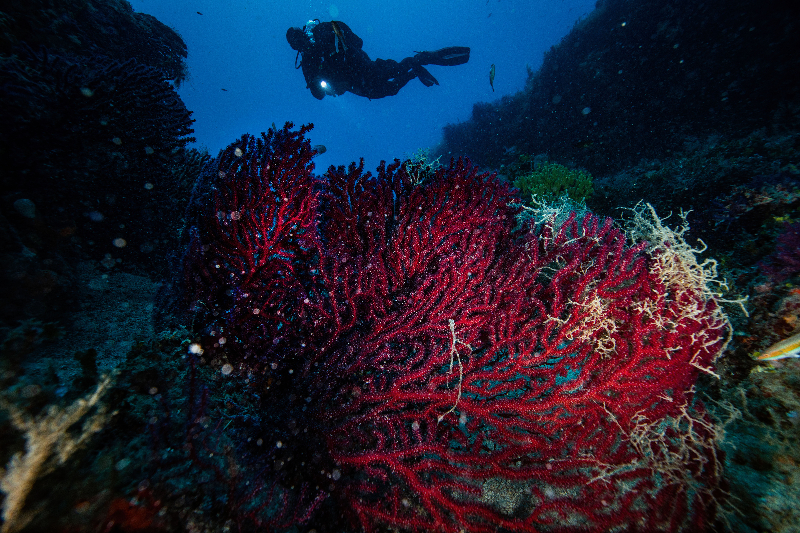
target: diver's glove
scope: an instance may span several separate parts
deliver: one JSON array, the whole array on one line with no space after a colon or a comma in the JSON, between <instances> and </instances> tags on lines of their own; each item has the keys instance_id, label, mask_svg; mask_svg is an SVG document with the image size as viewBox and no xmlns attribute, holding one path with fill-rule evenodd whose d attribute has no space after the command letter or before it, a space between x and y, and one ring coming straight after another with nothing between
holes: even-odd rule
<instances>
[{"instance_id":1,"label":"diver's glove","mask_svg":"<svg viewBox=\"0 0 800 533\"><path fill-rule=\"evenodd\" d=\"M445 66L452 66L459 65L469 62L470 47L460 47L456 46L444 48L434 51L425 51L416 53L414 57L417 61L419 65L426 65L431 64Z\"/></svg>"}]
</instances>

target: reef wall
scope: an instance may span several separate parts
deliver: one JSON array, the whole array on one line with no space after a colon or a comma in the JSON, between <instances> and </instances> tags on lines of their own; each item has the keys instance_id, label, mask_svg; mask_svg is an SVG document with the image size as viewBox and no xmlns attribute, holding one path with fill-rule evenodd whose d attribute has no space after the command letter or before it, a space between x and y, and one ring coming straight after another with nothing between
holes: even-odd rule
<instances>
[{"instance_id":1,"label":"reef wall","mask_svg":"<svg viewBox=\"0 0 800 533\"><path fill-rule=\"evenodd\" d=\"M665 157L694 138L717 134L737 138L764 127L774 134L800 124L800 55L800 5L784 2L657 0L642 2L631 0L606 0L545 55L542 67L531 74L523 90L499 101L474 104L471 119L444 127L444 139L434 155L468 155L476 164L497 169L517 158L517 154L546 154L553 161L587 168L594 176L607 175L646 159Z\"/></svg>"}]
</instances>

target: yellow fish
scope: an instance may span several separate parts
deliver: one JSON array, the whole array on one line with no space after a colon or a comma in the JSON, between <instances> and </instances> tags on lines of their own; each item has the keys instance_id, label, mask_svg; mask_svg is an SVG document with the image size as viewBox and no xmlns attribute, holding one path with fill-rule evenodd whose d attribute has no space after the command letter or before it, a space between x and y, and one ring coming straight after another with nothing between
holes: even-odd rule
<instances>
[{"instance_id":1,"label":"yellow fish","mask_svg":"<svg viewBox=\"0 0 800 533\"><path fill-rule=\"evenodd\" d=\"M495 78L495 72L496 72L495 68L495 64L492 64L490 68L489 79L492 90L494 92L493 82Z\"/></svg>"},{"instance_id":2,"label":"yellow fish","mask_svg":"<svg viewBox=\"0 0 800 533\"><path fill-rule=\"evenodd\" d=\"M762 361L772 361L787 358L800 358L800 333L799 333L790 337L771 346L758 356L756 359Z\"/></svg>"}]
</instances>

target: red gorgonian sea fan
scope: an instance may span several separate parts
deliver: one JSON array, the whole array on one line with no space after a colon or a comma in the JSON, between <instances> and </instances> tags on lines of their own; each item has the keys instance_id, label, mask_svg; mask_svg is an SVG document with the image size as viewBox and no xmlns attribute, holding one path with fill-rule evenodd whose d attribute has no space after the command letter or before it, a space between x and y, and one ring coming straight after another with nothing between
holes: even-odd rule
<instances>
[{"instance_id":1,"label":"red gorgonian sea fan","mask_svg":"<svg viewBox=\"0 0 800 533\"><path fill-rule=\"evenodd\" d=\"M609 219L563 212L521 224L518 199L508 185L462 161L424 176L400 161L369 174L359 165L334 168L316 179L305 128L292 132L290 124L257 140L245 135L206 168L190 207L191 241L183 266L184 307L207 336L206 357L225 357L244 386L256 389L282 453L291 453L274 473L287 495L301 480L328 498L319 511L369 532L387 527L405 531L703 531L714 521L719 477L712 424L693 392L699 372L713 373L713 363L723 346L729 325L708 285L712 271L697 262L684 240L645 209L635 212L633 229L626 234ZM630 245L628 237L643 235L649 240Z\"/></svg>"}]
</instances>

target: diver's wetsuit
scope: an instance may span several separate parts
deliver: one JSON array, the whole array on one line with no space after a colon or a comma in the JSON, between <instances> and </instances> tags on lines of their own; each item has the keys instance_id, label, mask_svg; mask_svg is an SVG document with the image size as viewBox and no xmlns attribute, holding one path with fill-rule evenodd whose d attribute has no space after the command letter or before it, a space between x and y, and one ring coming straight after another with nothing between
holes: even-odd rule
<instances>
[{"instance_id":1,"label":"diver's wetsuit","mask_svg":"<svg viewBox=\"0 0 800 533\"><path fill-rule=\"evenodd\" d=\"M417 77L427 86L439 83L423 66L427 64L454 65L466 63L469 58L469 47L452 47L433 52L423 52L400 61L377 59L373 62L362 48L363 42L343 21L326 22L310 21L304 28L290 28L287 32L287 41L302 57L300 64L309 89L314 97L321 100L326 95L340 95L347 92L373 99L394 95L411 80Z\"/></svg>"}]
</instances>

